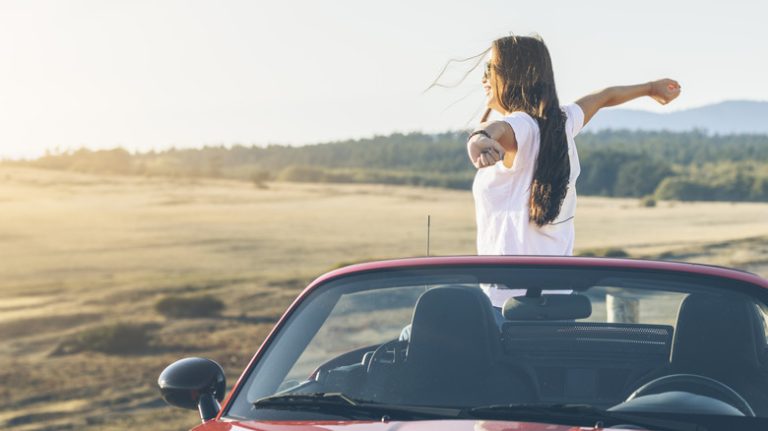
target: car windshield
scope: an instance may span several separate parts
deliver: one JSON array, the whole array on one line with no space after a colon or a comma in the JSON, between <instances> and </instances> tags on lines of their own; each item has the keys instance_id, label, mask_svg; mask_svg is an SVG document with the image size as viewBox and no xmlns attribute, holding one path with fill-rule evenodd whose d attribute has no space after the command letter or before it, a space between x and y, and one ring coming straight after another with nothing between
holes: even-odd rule
<instances>
[{"instance_id":1,"label":"car windshield","mask_svg":"<svg viewBox=\"0 0 768 431\"><path fill-rule=\"evenodd\" d=\"M580 404L615 411L640 412L673 412L768 417L768 349L766 345L765 300L757 287L717 277L661 271L554 267L449 266L440 268L389 270L348 275L328 281L310 292L287 318L249 371L224 416L249 419L268 419L267 409L258 408L258 401L274 396L341 393L345 402L365 402L389 405L444 407L492 412L491 406Z\"/></svg>"}]
</instances>

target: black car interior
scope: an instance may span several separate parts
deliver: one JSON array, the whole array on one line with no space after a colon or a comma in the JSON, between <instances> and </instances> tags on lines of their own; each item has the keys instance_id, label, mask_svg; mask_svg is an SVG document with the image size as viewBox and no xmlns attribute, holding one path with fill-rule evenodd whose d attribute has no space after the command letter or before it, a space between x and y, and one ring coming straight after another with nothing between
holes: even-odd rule
<instances>
[{"instance_id":1,"label":"black car interior","mask_svg":"<svg viewBox=\"0 0 768 431\"><path fill-rule=\"evenodd\" d=\"M505 321L499 329L488 297L479 288L463 286L445 286L427 290L418 300L413 312L410 340L397 340L347 353L321 366L313 376L324 391L340 391L361 399L440 406L459 406L516 403L584 403L606 408L620 404L645 383L669 375L692 374L724 384L744 398L759 416L768 416L768 370L764 356L766 345L763 318L755 304L745 299L719 297L707 294L692 294L684 299L679 309L676 326L666 325L577 322L591 312L588 298L578 293L547 296L535 291L524 297L511 298L504 308ZM687 379L695 383L667 389L727 400L696 385L696 379Z\"/></svg>"}]
</instances>

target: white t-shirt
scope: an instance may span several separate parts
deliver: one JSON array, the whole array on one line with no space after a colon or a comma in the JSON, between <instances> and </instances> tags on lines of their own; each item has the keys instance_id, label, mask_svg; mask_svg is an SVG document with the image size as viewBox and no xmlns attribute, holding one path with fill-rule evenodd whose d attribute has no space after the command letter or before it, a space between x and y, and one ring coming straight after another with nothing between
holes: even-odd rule
<instances>
[{"instance_id":1,"label":"white t-shirt","mask_svg":"<svg viewBox=\"0 0 768 431\"><path fill-rule=\"evenodd\" d=\"M568 189L559 215L552 223L539 227L529 220L529 205L530 189L540 145L540 136L538 122L524 112L515 112L503 118L514 130L518 148L512 168L506 168L501 160L493 166L478 169L473 184L473 194L475 202L477 229L477 250L479 255L572 255L575 235L574 220L576 205L576 180L580 172L580 165L574 139L583 126L584 113L576 103L562 107L567 118L565 129L569 148L570 174Z\"/></svg>"}]
</instances>

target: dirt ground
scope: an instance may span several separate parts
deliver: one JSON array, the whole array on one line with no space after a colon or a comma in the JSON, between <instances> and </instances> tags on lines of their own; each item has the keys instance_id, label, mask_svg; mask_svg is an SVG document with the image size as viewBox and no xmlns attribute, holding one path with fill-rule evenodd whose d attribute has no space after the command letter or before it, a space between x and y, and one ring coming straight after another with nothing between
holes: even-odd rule
<instances>
[{"instance_id":1,"label":"dirt ground","mask_svg":"<svg viewBox=\"0 0 768 431\"><path fill-rule=\"evenodd\" d=\"M384 258L424 255L426 246L426 218L431 215L431 253L437 255L474 254L474 222L470 192L390 186L271 183L259 188L249 183L219 180L104 176L0 167L0 397L0 428L19 430L114 430L164 421L164 429L188 429L198 422L195 412L167 407L158 396L155 381L164 366L183 356L207 356L223 364L232 385L275 321L308 281L329 269L348 262ZM577 251L610 247L622 248L634 257L659 258L734 266L768 276L768 204L660 202L655 208L642 208L636 200L580 197L577 221ZM143 351L124 356L98 353L52 354L63 341L89 328L117 322L145 323L153 328L152 343ZM155 303L165 295L211 293L227 305L221 317L197 319L167 319L154 310Z\"/></svg>"}]
</instances>

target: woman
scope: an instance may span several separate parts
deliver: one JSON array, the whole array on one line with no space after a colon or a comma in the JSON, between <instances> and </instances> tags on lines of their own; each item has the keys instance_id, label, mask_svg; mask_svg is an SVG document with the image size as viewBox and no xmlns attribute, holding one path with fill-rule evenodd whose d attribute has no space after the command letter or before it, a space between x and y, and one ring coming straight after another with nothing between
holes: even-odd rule
<instances>
[{"instance_id":1,"label":"woman","mask_svg":"<svg viewBox=\"0 0 768 431\"><path fill-rule=\"evenodd\" d=\"M473 186L477 223L477 254L490 255L572 255L574 245L574 221L576 202L575 182L581 171L574 138L582 128L601 108L618 105L646 95L664 105L679 96L680 86L675 80L664 79L636 85L611 87L579 99L575 104L560 106L556 91L550 55L543 41L536 37L511 36L495 40L492 44L490 58L482 83L487 97L487 110L482 123L471 135L467 143L469 158L478 169ZM504 116L501 121L485 122L492 109Z\"/></svg>"}]
</instances>

